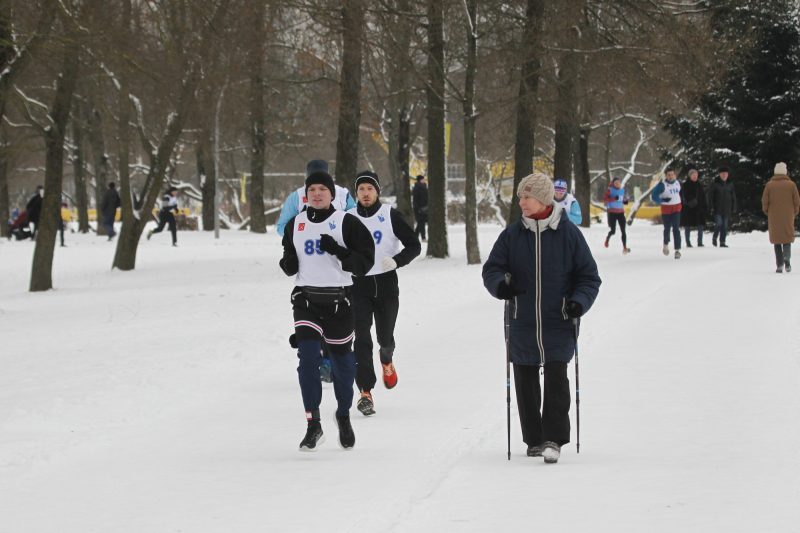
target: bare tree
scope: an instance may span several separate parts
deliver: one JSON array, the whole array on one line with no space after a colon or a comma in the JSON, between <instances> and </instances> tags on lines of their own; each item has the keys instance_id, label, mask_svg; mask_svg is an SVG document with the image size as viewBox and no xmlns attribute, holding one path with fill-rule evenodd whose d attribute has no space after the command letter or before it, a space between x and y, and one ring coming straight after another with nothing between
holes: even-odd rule
<instances>
[{"instance_id":1,"label":"bare tree","mask_svg":"<svg viewBox=\"0 0 800 533\"><path fill-rule=\"evenodd\" d=\"M218 30L227 11L229 0L220 0L213 8L199 35L196 48L197 54L186 61L184 76L181 82L174 110L169 112L164 131L155 144L151 141L144 130L140 112L137 120L140 140L150 157L150 163L144 185L140 197L140 203L135 212L131 200L129 185L127 190L121 174L123 222L117 244L113 267L122 270L134 270L139 240L164 183L171 156L182 130L190 109L194 102L194 95L201 77L201 66L207 59L214 33ZM122 83L120 106L120 145L127 129L127 122L123 122L125 114L129 113L130 105L122 99L128 92ZM119 165L122 172L123 158L127 159L127 154L121 154ZM124 0L128 7L124 11L129 14L130 0ZM123 13L123 21L128 16Z\"/></svg>"},{"instance_id":2,"label":"bare tree","mask_svg":"<svg viewBox=\"0 0 800 533\"><path fill-rule=\"evenodd\" d=\"M541 42L544 23L544 0L527 0L521 49L520 82L517 104L516 131L514 154L514 169L513 196L521 179L533 172L534 145L534 135L537 118L537 102L541 61ZM512 199L508 224L515 222L521 215L521 211L517 203Z\"/></svg>"},{"instance_id":3,"label":"bare tree","mask_svg":"<svg viewBox=\"0 0 800 533\"><path fill-rule=\"evenodd\" d=\"M364 20L365 14L363 0L342 0L342 33L343 45L340 84L340 98L335 170L336 178L340 185L347 186L354 178L357 171L359 139L359 131L361 112L361 84Z\"/></svg>"},{"instance_id":4,"label":"bare tree","mask_svg":"<svg viewBox=\"0 0 800 533\"><path fill-rule=\"evenodd\" d=\"M266 233L266 219L264 213L264 155L266 142L264 96L264 77L263 73L265 56L265 26L266 2L261 1L252 3L251 38L252 42L249 43L248 63L250 84L250 121L251 147L251 185L249 194L250 210L250 231L257 233Z\"/></svg>"},{"instance_id":5,"label":"bare tree","mask_svg":"<svg viewBox=\"0 0 800 533\"><path fill-rule=\"evenodd\" d=\"M444 15L442 2L438 0L427 0L428 42L428 81L426 90L428 106L427 111L428 137L429 224L427 253L428 257L443 258L448 257L447 223L445 147L445 105L444 34L443 29Z\"/></svg>"},{"instance_id":6,"label":"bare tree","mask_svg":"<svg viewBox=\"0 0 800 533\"><path fill-rule=\"evenodd\" d=\"M88 210L88 198L85 180L85 165L83 132L85 126L84 121L83 104L81 104L80 99L76 98L73 106L74 108L72 116L72 154L73 176L75 191L75 195L74 199L78 215L78 221L79 225L78 229L80 233L88 233L89 229Z\"/></svg>"},{"instance_id":7,"label":"bare tree","mask_svg":"<svg viewBox=\"0 0 800 533\"><path fill-rule=\"evenodd\" d=\"M16 41L15 36L21 29L12 27L10 0L0 0L0 123L5 115L7 101L14 84L31 62L32 57L46 40L51 30L56 12L54 0L44 0L40 7L40 15L36 26L27 41L21 43ZM2 144L0 156L2 160L0 171L0 227L0 236L8 236L8 228L5 222L9 217L9 204L8 181L9 160L5 152L9 147L6 143Z\"/></svg>"},{"instance_id":8,"label":"bare tree","mask_svg":"<svg viewBox=\"0 0 800 533\"><path fill-rule=\"evenodd\" d=\"M79 59L79 42L73 38L64 45L61 70L56 79L55 96L47 114L47 125L43 124L34 119L30 109L25 107L31 120L45 137L45 194L43 199L34 252L29 290L33 292L50 290L53 286L52 277L52 267L57 229L57 222L60 217L60 205L63 176L63 158L65 134L78 75Z\"/></svg>"},{"instance_id":9,"label":"bare tree","mask_svg":"<svg viewBox=\"0 0 800 533\"><path fill-rule=\"evenodd\" d=\"M465 86L463 102L464 125L465 165L466 182L465 187L465 213L467 264L481 264L477 229L476 156L475 133L475 124L478 115L475 106L475 79L477 71L477 44L478 40L477 17L478 0L466 0L466 13L468 30L467 39L467 56L465 68Z\"/></svg>"}]
</instances>

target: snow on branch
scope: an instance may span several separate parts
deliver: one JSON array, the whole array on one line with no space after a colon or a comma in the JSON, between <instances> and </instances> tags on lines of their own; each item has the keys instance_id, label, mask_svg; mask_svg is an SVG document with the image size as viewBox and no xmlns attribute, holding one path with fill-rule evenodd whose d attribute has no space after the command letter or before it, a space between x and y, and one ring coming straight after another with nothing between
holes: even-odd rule
<instances>
[{"instance_id":1,"label":"snow on branch","mask_svg":"<svg viewBox=\"0 0 800 533\"><path fill-rule=\"evenodd\" d=\"M113 84L118 91L121 90L121 84L114 72L109 69L105 63L101 62L99 64L100 67L106 74L111 80Z\"/></svg>"},{"instance_id":2,"label":"snow on branch","mask_svg":"<svg viewBox=\"0 0 800 533\"><path fill-rule=\"evenodd\" d=\"M46 126L40 122L35 118L31 109L31 105L32 105L44 110L47 118L51 125L53 124L52 118L50 116L48 106L37 100L26 95L16 84L14 87L15 91L20 98L24 112L29 122L34 126L41 131L45 131L51 126Z\"/></svg>"},{"instance_id":3,"label":"snow on branch","mask_svg":"<svg viewBox=\"0 0 800 533\"><path fill-rule=\"evenodd\" d=\"M136 112L137 124L137 128L143 147L147 149L152 153L155 152L156 148L147 135L144 123L143 108L140 99L132 94L128 94L129 98L133 104Z\"/></svg>"}]
</instances>

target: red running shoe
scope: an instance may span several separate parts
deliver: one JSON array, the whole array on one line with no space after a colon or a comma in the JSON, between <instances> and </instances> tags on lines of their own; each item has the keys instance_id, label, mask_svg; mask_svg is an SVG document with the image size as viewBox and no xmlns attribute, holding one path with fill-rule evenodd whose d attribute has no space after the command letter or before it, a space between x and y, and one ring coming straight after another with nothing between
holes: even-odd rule
<instances>
[{"instance_id":1,"label":"red running shoe","mask_svg":"<svg viewBox=\"0 0 800 533\"><path fill-rule=\"evenodd\" d=\"M393 363L383 364L382 362L383 372L383 380L384 384L387 389L391 389L395 387L397 383L398 379L396 371Z\"/></svg>"}]
</instances>

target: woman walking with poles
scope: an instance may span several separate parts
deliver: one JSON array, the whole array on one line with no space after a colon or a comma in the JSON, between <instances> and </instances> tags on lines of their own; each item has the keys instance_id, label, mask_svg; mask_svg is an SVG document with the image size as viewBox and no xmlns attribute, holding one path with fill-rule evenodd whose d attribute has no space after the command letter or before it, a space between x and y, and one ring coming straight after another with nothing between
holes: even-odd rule
<instances>
[{"instance_id":1,"label":"woman walking with poles","mask_svg":"<svg viewBox=\"0 0 800 533\"><path fill-rule=\"evenodd\" d=\"M495 298L513 301L508 314L508 353L513 366L516 396L523 438L529 457L543 457L546 463L558 462L561 447L570 441L569 411L571 402L567 366L576 350L576 337L573 319L578 319L590 309L597 296L601 282L595 262L580 230L573 224L567 222L568 216L554 200L554 188L551 178L541 173L533 173L520 182L517 192L523 216L500 234L483 269L484 286ZM539 379L540 367L545 375L543 392ZM542 392L544 401L540 412Z\"/></svg>"}]
</instances>

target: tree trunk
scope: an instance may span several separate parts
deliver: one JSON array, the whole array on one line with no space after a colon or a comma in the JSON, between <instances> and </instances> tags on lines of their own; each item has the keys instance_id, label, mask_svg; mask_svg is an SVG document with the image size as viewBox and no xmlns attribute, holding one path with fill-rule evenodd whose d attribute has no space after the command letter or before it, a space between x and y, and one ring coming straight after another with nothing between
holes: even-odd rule
<instances>
[{"instance_id":1,"label":"tree trunk","mask_svg":"<svg viewBox=\"0 0 800 533\"><path fill-rule=\"evenodd\" d=\"M340 98L335 170L336 180L340 185L348 187L355 178L357 172L360 118L360 94L362 67L362 48L365 12L362 0L343 0L342 17L343 44L342 67L340 82Z\"/></svg>"},{"instance_id":2,"label":"tree trunk","mask_svg":"<svg viewBox=\"0 0 800 533\"><path fill-rule=\"evenodd\" d=\"M10 236L9 224L5 222L10 219L10 207L8 183L8 172L9 164L6 152L6 148L4 145L0 149L0 237L7 238Z\"/></svg>"},{"instance_id":3,"label":"tree trunk","mask_svg":"<svg viewBox=\"0 0 800 533\"><path fill-rule=\"evenodd\" d=\"M535 137L534 135L537 118L537 100L538 94L542 31L544 20L544 0L528 0L527 5L522 47L522 56L520 86L518 95L514 161L514 178L510 213L506 224L510 225L520 218L521 212L516 197L516 190L521 179L533 172L533 165Z\"/></svg>"},{"instance_id":4,"label":"tree trunk","mask_svg":"<svg viewBox=\"0 0 800 533\"><path fill-rule=\"evenodd\" d=\"M576 131L574 127L576 111L575 76L575 63L573 54L567 52L562 57L558 79L558 99L556 107L555 127L554 178L564 180L572 184L573 172L573 149Z\"/></svg>"},{"instance_id":5,"label":"tree trunk","mask_svg":"<svg viewBox=\"0 0 800 533\"><path fill-rule=\"evenodd\" d=\"M465 171L466 175L465 196L466 246L467 264L480 264L481 260L479 246L477 228L476 154L475 127L477 116L474 103L475 95L475 80L477 68L477 0L467 0L468 31L467 56L465 78L465 96L463 104L465 145Z\"/></svg>"},{"instance_id":6,"label":"tree trunk","mask_svg":"<svg viewBox=\"0 0 800 533\"><path fill-rule=\"evenodd\" d=\"M122 225L117 238L117 244L113 261L112 268L120 268L120 270L131 270L135 264L138 236L135 231L136 216L134 210L130 179L129 159L130 155L130 128L131 106L127 72L123 67L119 73L120 89L119 87L117 132L118 140L119 191L121 200L121 213ZM129 43L131 38L132 11L131 0L122 0L122 20L123 43ZM149 214L145 211L142 216L149 220ZM100 227L100 213L98 212L98 227ZM98 186L98 195L103 193Z\"/></svg>"},{"instance_id":7,"label":"tree trunk","mask_svg":"<svg viewBox=\"0 0 800 533\"><path fill-rule=\"evenodd\" d=\"M427 7L428 31L428 56L427 60L428 82L426 89L428 106L427 111L428 143L429 221L427 256L437 258L448 257L446 187L445 121L444 64L443 5L440 0L428 0Z\"/></svg>"},{"instance_id":8,"label":"tree trunk","mask_svg":"<svg viewBox=\"0 0 800 533\"><path fill-rule=\"evenodd\" d=\"M88 210L88 201L85 177L85 168L83 138L83 118L82 107L79 100L75 100L75 109L72 115L73 146L73 172L75 192L75 202L78 215L78 221L79 225L78 230L81 233L88 233L89 229Z\"/></svg>"},{"instance_id":9,"label":"tree trunk","mask_svg":"<svg viewBox=\"0 0 800 533\"><path fill-rule=\"evenodd\" d=\"M574 163L576 184L575 196L580 206L583 215L581 226L589 228L591 221L590 209L591 191L591 179L589 165L589 140L590 128L580 126L577 145L576 158Z\"/></svg>"},{"instance_id":10,"label":"tree trunk","mask_svg":"<svg viewBox=\"0 0 800 533\"><path fill-rule=\"evenodd\" d=\"M32 267L30 286L30 292L44 291L52 288L52 267L57 229L57 222L60 217L60 203L63 175L63 157L64 139L77 79L79 60L79 48L76 40L71 40L65 49L62 70L56 81L56 92L49 116L52 121L45 130L45 144L46 145L44 195L37 232Z\"/></svg>"},{"instance_id":11,"label":"tree trunk","mask_svg":"<svg viewBox=\"0 0 800 533\"><path fill-rule=\"evenodd\" d=\"M397 192L396 192L398 208L410 221L413 216L413 210L411 198L410 175L410 167L411 145L412 141L410 132L411 120L410 111L408 106L404 106L398 114L399 123L397 147L397 158L399 165L399 181Z\"/></svg>"},{"instance_id":12,"label":"tree trunk","mask_svg":"<svg viewBox=\"0 0 800 533\"><path fill-rule=\"evenodd\" d=\"M396 199L396 207L409 221L413 215L411 200L409 176L410 142L410 106L409 102L410 80L413 75L411 71L411 61L408 53L413 29L408 14L411 10L409 0L398 0L395 5L398 13L392 20L391 26L384 30L388 37L386 47L391 57L389 67L389 95L386 112L388 116L388 152L390 173Z\"/></svg>"},{"instance_id":13,"label":"tree trunk","mask_svg":"<svg viewBox=\"0 0 800 533\"><path fill-rule=\"evenodd\" d=\"M214 231L214 226L215 215L214 208L214 199L217 192L217 178L215 173L214 156L210 131L206 125L200 128L199 137L197 140L197 160L198 172L201 177L202 205L202 222L204 231ZM208 116L212 118L213 114L209 112ZM204 108L210 110L214 106Z\"/></svg>"},{"instance_id":14,"label":"tree trunk","mask_svg":"<svg viewBox=\"0 0 800 533\"><path fill-rule=\"evenodd\" d=\"M250 100L251 158L251 184L249 192L250 216L250 231L256 233L267 233L264 201L264 161L266 141L264 110L264 84L263 67L265 52L264 25L265 13L265 2L253 2L252 25L253 36L249 56L250 86Z\"/></svg>"},{"instance_id":15,"label":"tree trunk","mask_svg":"<svg viewBox=\"0 0 800 533\"><path fill-rule=\"evenodd\" d=\"M106 230L100 222L100 215L99 211L103 196L107 188L109 169L109 158L106 151L103 127L102 115L97 103L98 102L94 80L89 80L87 85L88 103L86 107L87 115L86 119L88 140L92 153L92 162L94 173L94 190L97 236L106 235ZM128 160L126 155L125 164L125 171L127 176L127 168ZM120 174L124 171L120 165ZM120 147L120 154L124 148ZM124 150L127 154L127 145Z\"/></svg>"}]
</instances>

